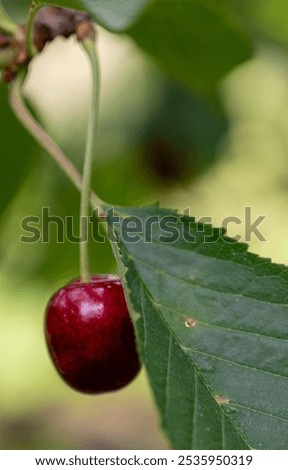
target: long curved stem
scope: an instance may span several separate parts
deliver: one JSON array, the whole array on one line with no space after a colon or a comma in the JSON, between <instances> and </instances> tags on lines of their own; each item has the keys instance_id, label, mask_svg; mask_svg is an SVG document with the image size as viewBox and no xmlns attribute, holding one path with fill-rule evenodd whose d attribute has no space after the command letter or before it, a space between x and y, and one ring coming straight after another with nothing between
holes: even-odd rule
<instances>
[{"instance_id":1,"label":"long curved stem","mask_svg":"<svg viewBox=\"0 0 288 470\"><path fill-rule=\"evenodd\" d=\"M84 158L83 177L81 196L80 219L81 236L80 253L80 268L81 278L83 282L89 282L91 278L89 263L89 245L88 228L89 206L89 201L91 189L94 149L95 137L97 128L99 111L100 93L100 79L98 59L95 47L95 42L89 39L82 41L82 45L88 56L90 62L92 73L92 96L88 120L85 156Z\"/></svg>"},{"instance_id":2,"label":"long curved stem","mask_svg":"<svg viewBox=\"0 0 288 470\"><path fill-rule=\"evenodd\" d=\"M36 5L33 1L30 7L28 18L26 32L26 46L29 56L29 57L33 57L37 52L37 50L34 44L34 24L35 18L42 5Z\"/></svg>"},{"instance_id":3,"label":"long curved stem","mask_svg":"<svg viewBox=\"0 0 288 470\"><path fill-rule=\"evenodd\" d=\"M22 94L22 89L26 76L26 71L22 71L12 83L10 91L10 103L11 107L21 123L45 150L51 155L54 160L66 174L76 187L80 192L82 188L82 177L81 175L73 164L61 149L40 125L35 119L27 107ZM90 193L90 202L94 210L96 207L102 208L103 203L92 190Z\"/></svg>"}]
</instances>

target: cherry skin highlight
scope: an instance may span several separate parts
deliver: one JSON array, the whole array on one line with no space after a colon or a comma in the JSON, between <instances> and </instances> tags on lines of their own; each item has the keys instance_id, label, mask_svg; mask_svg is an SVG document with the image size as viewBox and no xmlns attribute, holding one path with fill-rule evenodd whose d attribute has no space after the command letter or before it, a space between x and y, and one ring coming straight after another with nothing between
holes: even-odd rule
<instances>
[{"instance_id":1,"label":"cherry skin highlight","mask_svg":"<svg viewBox=\"0 0 288 470\"><path fill-rule=\"evenodd\" d=\"M66 383L78 391L85 393L100 393L113 391L125 386L131 382L140 370L138 355L136 349L134 331L127 307L121 282L118 277L110 275L98 275L93 277L89 283L82 283L79 278L58 291L51 299L46 309L45 334L48 347L52 360L57 370Z\"/></svg>"}]
</instances>

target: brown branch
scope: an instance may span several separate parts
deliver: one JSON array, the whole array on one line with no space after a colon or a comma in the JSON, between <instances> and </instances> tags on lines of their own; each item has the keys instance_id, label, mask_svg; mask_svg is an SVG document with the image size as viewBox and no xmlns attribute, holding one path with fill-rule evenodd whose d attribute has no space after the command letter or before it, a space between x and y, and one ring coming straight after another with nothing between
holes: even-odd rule
<instances>
[{"instance_id":1,"label":"brown branch","mask_svg":"<svg viewBox=\"0 0 288 470\"><path fill-rule=\"evenodd\" d=\"M68 38L75 33L80 41L88 37L94 41L96 37L94 26L89 16L85 13L69 9L53 7L42 7L39 11L35 19L34 26L34 43L38 51L42 51L47 42L53 41L56 37L61 36Z\"/></svg>"},{"instance_id":2,"label":"brown branch","mask_svg":"<svg viewBox=\"0 0 288 470\"><path fill-rule=\"evenodd\" d=\"M0 49L10 50L10 55L8 55L7 63L0 63L0 71L2 71L2 80L6 83L12 82L22 68L30 62L34 54L42 51L47 43L53 41L56 37L61 36L67 38L75 34L78 40L82 42L87 39L95 41L96 37L95 27L89 16L85 13L69 9L54 7L43 7L36 11L29 19L27 27L19 26L15 35L8 35L4 33L0 33Z\"/></svg>"}]
</instances>

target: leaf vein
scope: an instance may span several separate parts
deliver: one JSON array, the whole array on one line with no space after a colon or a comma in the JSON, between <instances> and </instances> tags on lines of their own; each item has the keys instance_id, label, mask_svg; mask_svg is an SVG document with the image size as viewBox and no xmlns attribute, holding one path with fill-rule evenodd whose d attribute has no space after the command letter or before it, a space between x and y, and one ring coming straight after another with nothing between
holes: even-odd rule
<instances>
[{"instance_id":1,"label":"leaf vein","mask_svg":"<svg viewBox=\"0 0 288 470\"><path fill-rule=\"evenodd\" d=\"M288 339L282 338L276 337L278 336L273 336L260 333L256 333L248 330L233 328L227 326L214 323L211 323L200 320L198 317L193 314L193 319L197 321L197 323L213 328L217 328L222 329L233 332L234 333L241 333L254 336L266 338L285 343L288 343ZM159 308L163 308L175 313L176 314L184 317L188 315L185 313L183 313L164 304L157 302L153 299L153 303Z\"/></svg>"},{"instance_id":2,"label":"leaf vein","mask_svg":"<svg viewBox=\"0 0 288 470\"><path fill-rule=\"evenodd\" d=\"M262 369L247 365L232 361L219 356L218 356L198 350L196 350L192 348L181 345L181 348L184 350L193 352L210 357L217 360L222 361L231 365L233 365L248 369L267 374L281 378L288 379L288 376L287 376Z\"/></svg>"},{"instance_id":3,"label":"leaf vein","mask_svg":"<svg viewBox=\"0 0 288 470\"><path fill-rule=\"evenodd\" d=\"M145 262L145 261L138 257L133 255L133 259L129 254L130 259L132 260L134 259L160 273L165 277L169 277L176 280L190 285L191 288L198 288L215 292L219 295L222 294L228 294L246 298L254 302L260 303L266 305L273 305L282 306L287 308L287 315L288 313L288 305L284 303L265 301L246 295L240 293L228 291L218 290L209 286L204 286L183 278L177 276L167 271L164 271L160 268L150 263ZM256 280L257 278L260 276L256 276ZM274 276L268 276L271 277L276 277Z\"/></svg>"},{"instance_id":4,"label":"leaf vein","mask_svg":"<svg viewBox=\"0 0 288 470\"><path fill-rule=\"evenodd\" d=\"M282 421L288 422L288 418L285 418L278 415L273 415L275 414L265 412L254 408L239 404L231 403L231 406L235 408L242 408L252 412L264 415L269 417L272 418L278 419Z\"/></svg>"}]
</instances>

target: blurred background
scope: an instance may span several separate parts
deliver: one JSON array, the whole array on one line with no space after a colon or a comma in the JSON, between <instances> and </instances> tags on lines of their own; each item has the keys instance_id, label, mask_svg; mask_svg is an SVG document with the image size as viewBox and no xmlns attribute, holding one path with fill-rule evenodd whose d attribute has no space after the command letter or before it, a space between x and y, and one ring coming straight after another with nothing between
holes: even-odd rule
<instances>
[{"instance_id":1,"label":"blurred background","mask_svg":"<svg viewBox=\"0 0 288 470\"><path fill-rule=\"evenodd\" d=\"M160 201L163 206L186 210L198 218L210 216L215 226L221 225L224 218L233 215L243 220L245 206L252 207L253 219L265 214L266 220L260 225L265 243L252 236L250 250L279 263L288 263L288 226L287 207L288 185L288 27L288 5L283 1L243 1L230 1L231 11L252 39L253 57L234 68L218 84L211 94L200 94L170 76L126 35L116 36L99 27L98 45L102 71L101 114L95 157L93 187L105 201L122 205L140 205ZM0 448L8 449L166 449L168 445L159 427L158 418L144 371L126 390L104 396L88 397L72 391L60 380L49 359L44 341L43 322L45 307L51 295L67 282L78 275L78 246L70 243L56 244L56 230L52 229L50 243L21 244L21 220L28 215L41 216L42 207L49 207L51 214L63 217L70 215L74 217L76 234L78 229L79 195L70 182L16 121L8 107L6 86L0 85L1 185L0 286ZM74 38L57 40L47 46L42 54L33 61L25 92L40 121L81 170L87 114L91 90L89 67L85 56ZM109 245L91 243L91 262L94 272L115 272L116 267ZM237 227L231 225L231 237L239 233L244 241L244 223ZM23 9L19 1L18 17L22 19Z\"/></svg>"}]
</instances>

